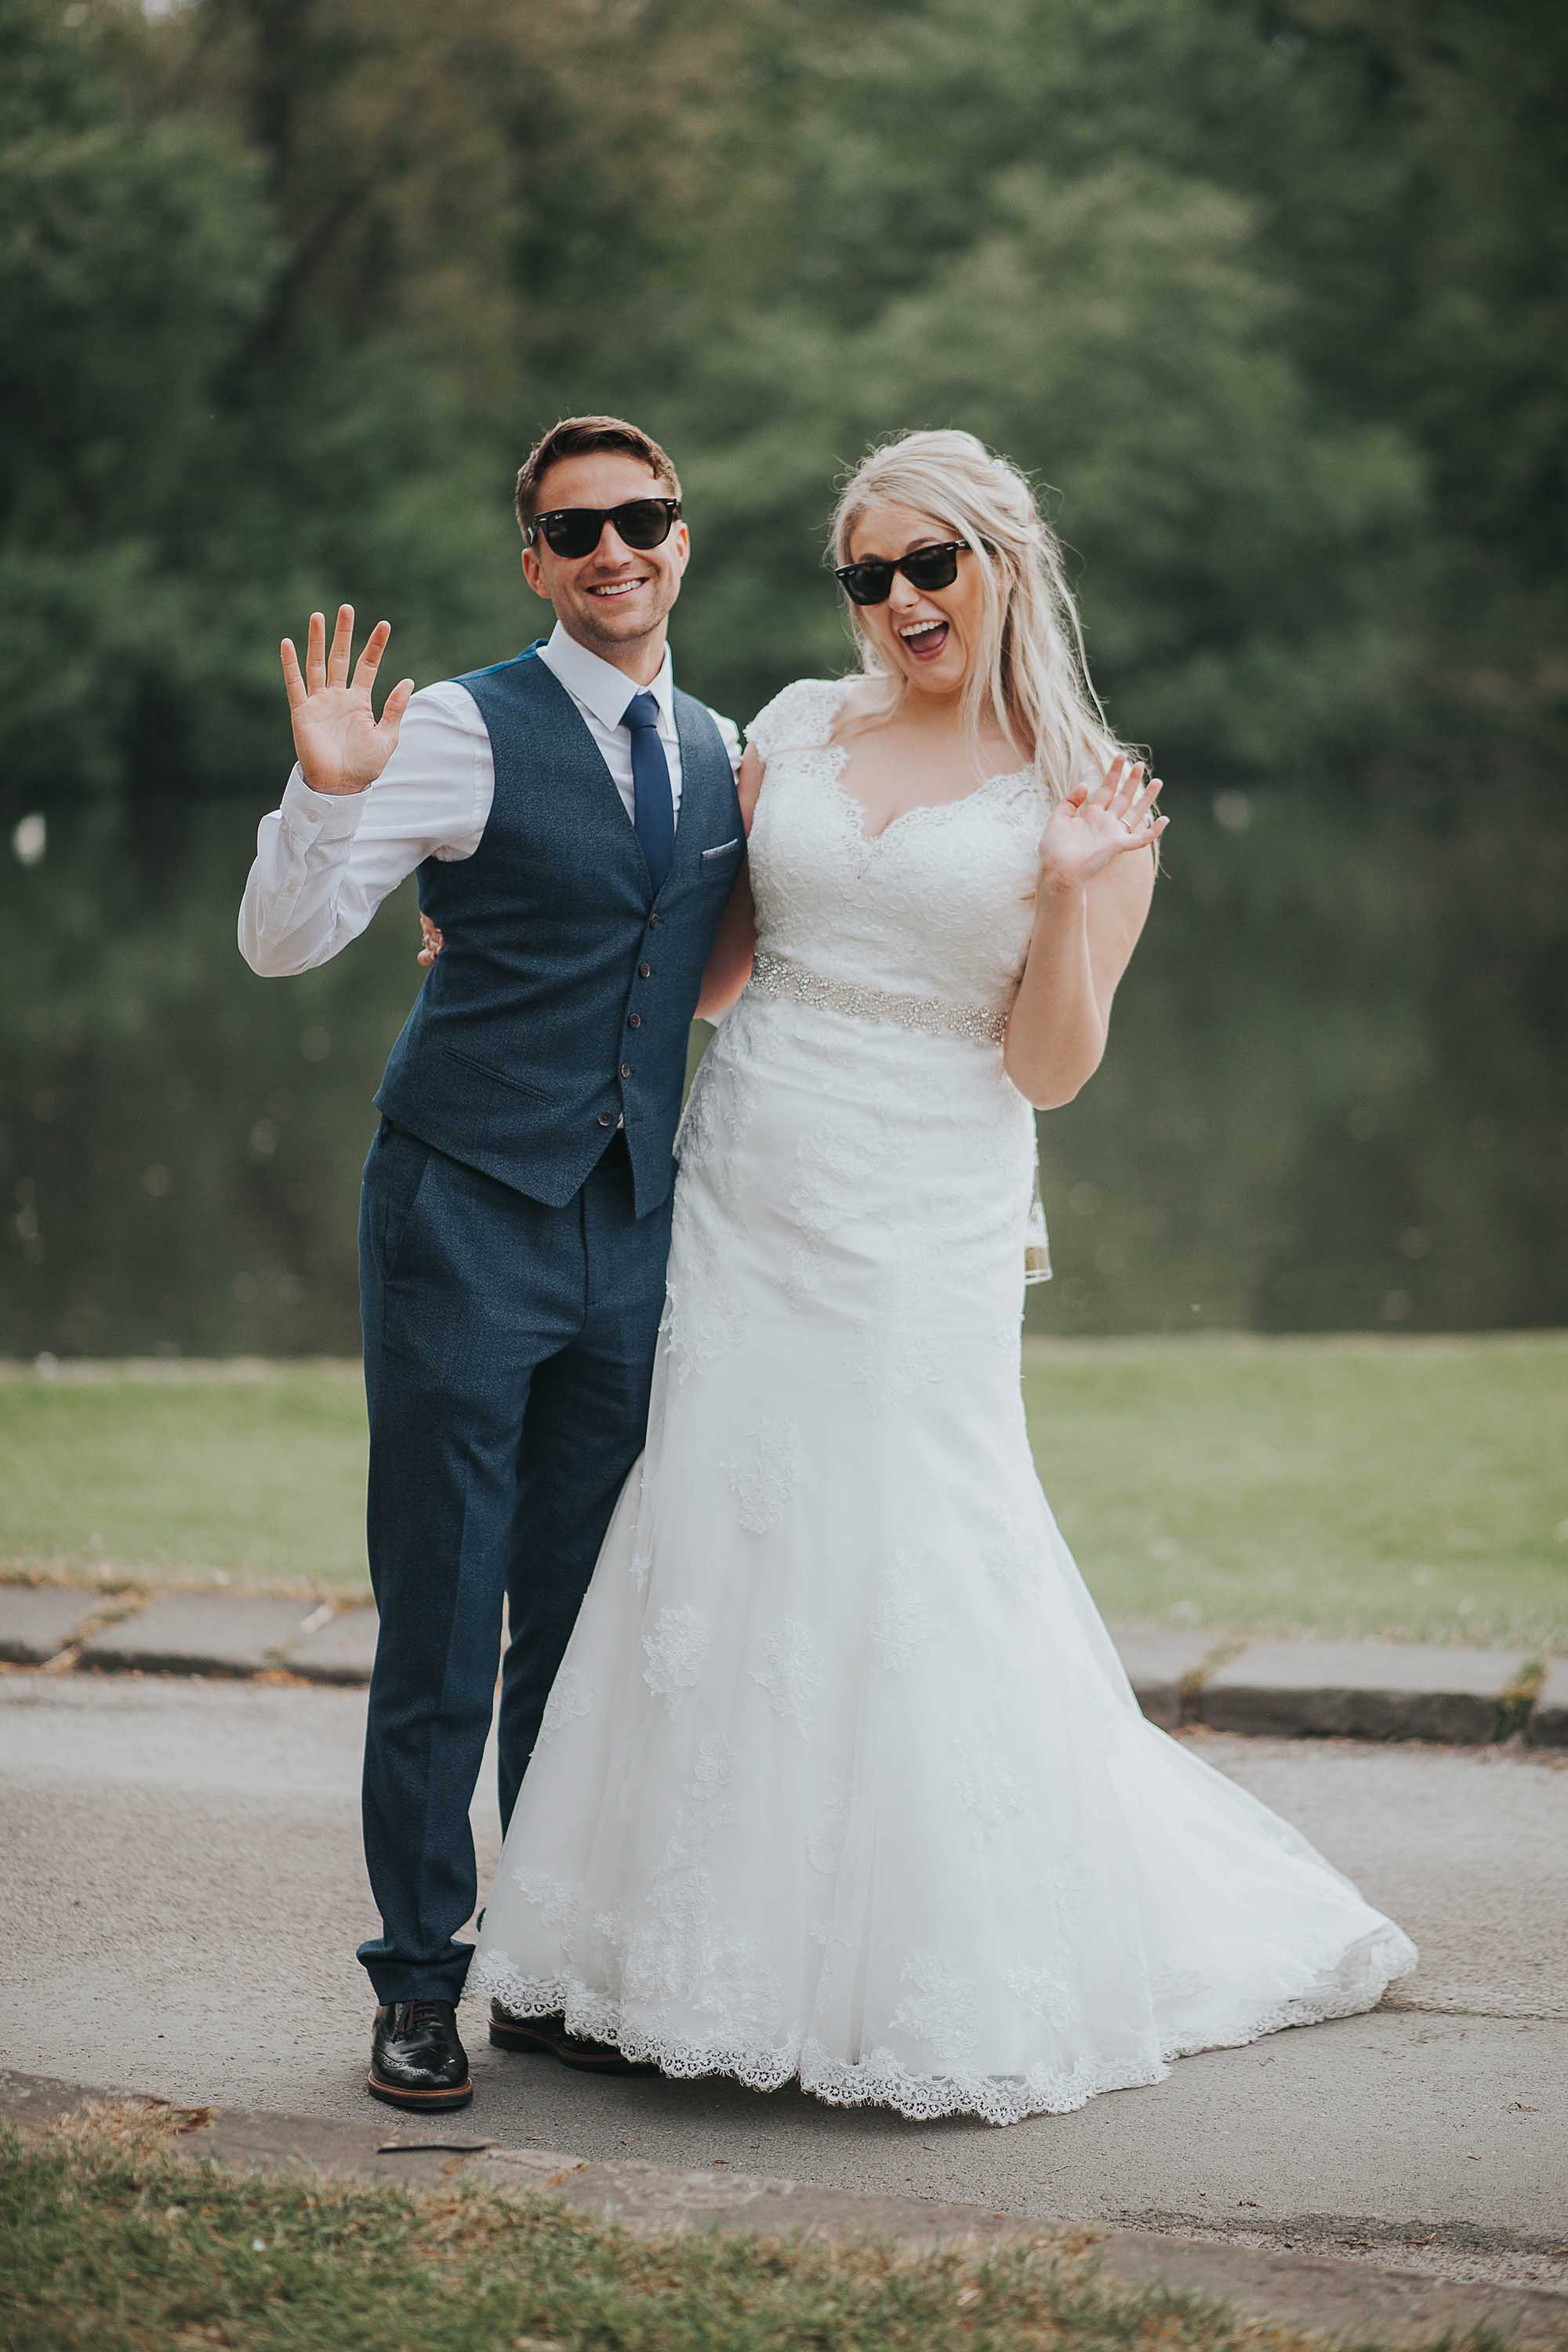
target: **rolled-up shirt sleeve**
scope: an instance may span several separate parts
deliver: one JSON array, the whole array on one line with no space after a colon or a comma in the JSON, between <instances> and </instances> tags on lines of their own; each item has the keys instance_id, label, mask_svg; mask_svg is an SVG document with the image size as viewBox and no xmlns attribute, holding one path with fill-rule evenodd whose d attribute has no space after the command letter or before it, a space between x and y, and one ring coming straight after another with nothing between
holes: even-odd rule
<instances>
[{"instance_id":1,"label":"rolled-up shirt sleeve","mask_svg":"<svg viewBox=\"0 0 1568 2352\"><path fill-rule=\"evenodd\" d=\"M324 963L364 930L380 902L428 856L458 860L473 855L484 832L493 793L493 762L487 731L477 706L463 687L447 681L415 695L404 718L396 748L380 777L362 793L334 796L313 792L296 765L279 807L263 819L239 913L238 947L253 971L267 977L294 974Z\"/></svg>"}]
</instances>

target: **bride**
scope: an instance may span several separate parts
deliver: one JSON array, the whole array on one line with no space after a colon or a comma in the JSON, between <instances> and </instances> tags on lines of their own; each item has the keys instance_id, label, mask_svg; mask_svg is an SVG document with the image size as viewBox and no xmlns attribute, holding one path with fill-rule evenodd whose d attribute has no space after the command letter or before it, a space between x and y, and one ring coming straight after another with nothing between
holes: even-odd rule
<instances>
[{"instance_id":1,"label":"bride","mask_svg":"<svg viewBox=\"0 0 1568 2352\"><path fill-rule=\"evenodd\" d=\"M1069 1101L1100 1061L1111 1002L1152 899L1159 785L1114 742L1090 694L1058 550L1020 473L963 432L924 432L876 450L845 488L835 531L863 674L788 686L754 720L741 776L751 856L710 964L703 1010L725 1017L694 1082L682 1132L668 1295L645 1457L622 1493L515 1808L472 1972L501 2046L559 2047L577 2036L680 2077L720 2073L763 2090L796 2080L823 2099L1007 2123L1163 2077L1173 2056L1369 2008L1415 1960L1414 1946L1286 1823L1144 1718L1036 1480L1020 1395L1020 1318L1034 1179L1033 1111ZM1130 1430L1125 1475L1142 1475Z\"/></svg>"}]
</instances>

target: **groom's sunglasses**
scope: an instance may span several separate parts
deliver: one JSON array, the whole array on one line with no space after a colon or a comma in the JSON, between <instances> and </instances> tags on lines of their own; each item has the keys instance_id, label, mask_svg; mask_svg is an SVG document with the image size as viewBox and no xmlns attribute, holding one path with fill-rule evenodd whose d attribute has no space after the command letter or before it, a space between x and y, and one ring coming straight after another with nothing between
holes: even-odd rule
<instances>
[{"instance_id":1,"label":"groom's sunglasses","mask_svg":"<svg viewBox=\"0 0 1568 2352\"><path fill-rule=\"evenodd\" d=\"M556 556L576 560L588 556L597 547L606 520L613 523L625 546L637 551L647 551L665 542L681 511L679 499L651 498L633 500L610 509L568 508L540 513L526 529L528 544L541 538Z\"/></svg>"},{"instance_id":2,"label":"groom's sunglasses","mask_svg":"<svg viewBox=\"0 0 1568 2352\"><path fill-rule=\"evenodd\" d=\"M954 541L920 548L897 560L872 559L837 567L836 576L856 605L871 605L886 601L890 594L895 572L900 572L921 593L951 586L956 577L959 555L969 551L966 541Z\"/></svg>"}]
</instances>

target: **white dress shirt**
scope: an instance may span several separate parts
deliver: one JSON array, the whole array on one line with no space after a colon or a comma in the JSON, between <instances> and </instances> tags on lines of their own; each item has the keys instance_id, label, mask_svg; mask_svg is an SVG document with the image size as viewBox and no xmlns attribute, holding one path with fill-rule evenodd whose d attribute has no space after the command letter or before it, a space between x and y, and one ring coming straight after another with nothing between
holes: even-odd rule
<instances>
[{"instance_id":1,"label":"white dress shirt","mask_svg":"<svg viewBox=\"0 0 1568 2352\"><path fill-rule=\"evenodd\" d=\"M426 857L461 861L478 850L495 793L493 761L485 721L466 688L447 680L422 690L410 698L395 751L372 786L352 794L323 794L311 790L296 764L278 810L264 817L239 912L238 946L252 969L265 977L292 974L326 962L366 928L379 903ZM636 692L653 693L678 824L681 796L681 757L675 719L673 674L668 646L659 673L647 688L639 688L620 670L580 645L558 624L538 656L567 690L605 761L630 819L635 810L630 731L623 719ZM742 751L734 725L714 713L733 765Z\"/></svg>"}]
</instances>

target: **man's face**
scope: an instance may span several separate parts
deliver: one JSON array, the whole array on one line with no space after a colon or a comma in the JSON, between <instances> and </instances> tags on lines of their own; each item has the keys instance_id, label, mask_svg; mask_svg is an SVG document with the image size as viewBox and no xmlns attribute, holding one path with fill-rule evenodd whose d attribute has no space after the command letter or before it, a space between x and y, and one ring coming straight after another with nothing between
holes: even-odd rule
<instances>
[{"instance_id":1,"label":"man's face","mask_svg":"<svg viewBox=\"0 0 1568 2352\"><path fill-rule=\"evenodd\" d=\"M577 641L610 660L657 635L661 641L668 615L677 598L690 549L685 522L678 521L663 543L647 551L626 547L611 522L605 522L595 548L579 560L555 555L541 538L523 549L522 567L531 588L552 603L560 620ZM638 457L614 449L565 457L550 466L539 484L535 512L568 508L611 509L636 499L670 497L669 488Z\"/></svg>"}]
</instances>

